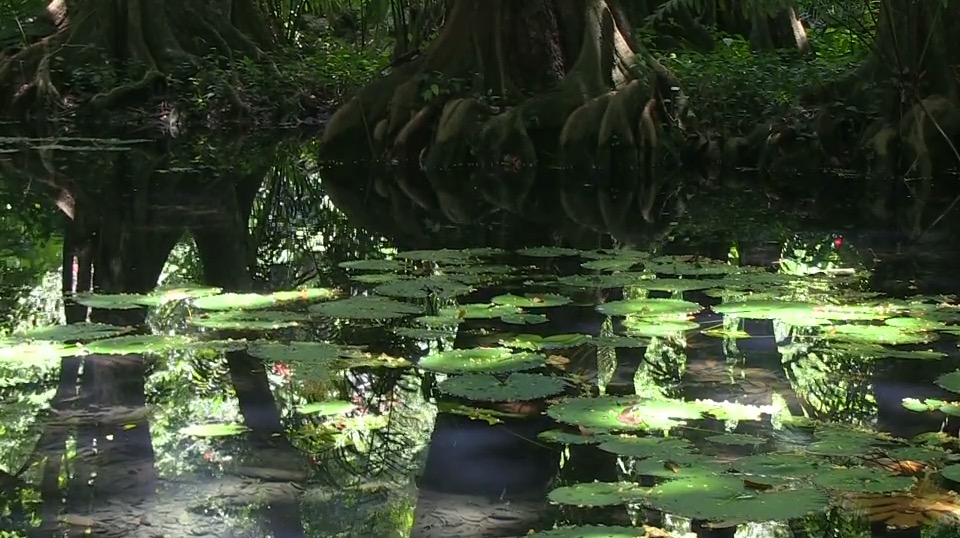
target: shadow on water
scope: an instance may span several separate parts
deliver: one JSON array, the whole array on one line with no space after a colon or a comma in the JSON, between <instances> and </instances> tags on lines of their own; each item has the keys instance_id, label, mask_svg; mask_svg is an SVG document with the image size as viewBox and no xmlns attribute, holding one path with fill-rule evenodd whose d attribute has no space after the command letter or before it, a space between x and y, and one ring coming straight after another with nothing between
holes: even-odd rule
<instances>
[{"instance_id":1,"label":"shadow on water","mask_svg":"<svg viewBox=\"0 0 960 538\"><path fill-rule=\"evenodd\" d=\"M753 523L749 513L720 517L651 486L685 480L748 489L697 502L716 505L803 488L714 470L761 450L791 451L800 460L827 456L836 469L861 465L862 453L807 454L833 423L909 438L939 430L955 436L953 393L932 382L956 368L956 297L957 245L953 218L919 241L908 241L882 223L864 221L853 189L814 201L789 200L743 175L718 183L676 176L651 186L593 171L467 170L444 174L318 166L313 145L290 132L261 137L154 140L116 137L0 138L0 231L2 343L0 350L0 529L27 535L165 536L519 536L560 525L615 525L656 536L732 536L740 524L756 536L918 536L927 519L960 518L960 504L916 453L900 460L921 467L911 506L894 495L898 488L851 489L850 495L882 493L902 504L857 514L846 504L820 505L777 524ZM910 336L892 355L882 337L834 338L819 309L722 315L722 306L745 298L786 299L801 305L877 301L882 294L916 301L896 307L901 317L922 320L893 336ZM604 424L661 441L664 428L698 446L697 452L618 452L608 442L635 442L604 432ZM557 395L624 402L602 422L570 419L555 412ZM655 318L603 310L625 303L655 308L682 299L697 308ZM696 401L735 402L740 415L692 414L683 404ZM535 362L499 371L492 387L486 360L509 347L508 360ZM615 494L576 489L594 482L627 484ZM375 303L333 301L334 291L345 296L378 296ZM506 377L550 385L540 396ZM935 439L936 450L957 448L953 438ZM931 408L923 413L904 407L906 398ZM667 402L663 416L643 402ZM891 458L886 443L869 456ZM369 267L339 263L370 259ZM763 421L746 415L763 408ZM831 178L811 178L821 189Z\"/></svg>"}]
</instances>

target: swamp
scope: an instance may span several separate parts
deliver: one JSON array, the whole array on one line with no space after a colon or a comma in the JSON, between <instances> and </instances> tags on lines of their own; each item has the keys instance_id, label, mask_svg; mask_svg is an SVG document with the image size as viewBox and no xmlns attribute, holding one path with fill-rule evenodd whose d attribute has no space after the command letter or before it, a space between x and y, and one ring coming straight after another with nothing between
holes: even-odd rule
<instances>
[{"instance_id":1,"label":"swamp","mask_svg":"<svg viewBox=\"0 0 960 538\"><path fill-rule=\"evenodd\" d=\"M959 0L0 0L0 538L64 537L175 538L960 538L960 48Z\"/></svg>"}]
</instances>

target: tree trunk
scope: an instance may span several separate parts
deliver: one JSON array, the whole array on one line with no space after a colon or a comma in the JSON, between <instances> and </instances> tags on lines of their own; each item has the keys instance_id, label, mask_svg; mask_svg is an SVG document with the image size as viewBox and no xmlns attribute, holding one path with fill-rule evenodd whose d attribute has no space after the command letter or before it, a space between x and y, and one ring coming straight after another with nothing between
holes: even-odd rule
<instances>
[{"instance_id":1,"label":"tree trunk","mask_svg":"<svg viewBox=\"0 0 960 538\"><path fill-rule=\"evenodd\" d=\"M515 174L561 155L561 164L572 166L623 166L650 172L659 135L658 116L670 105L682 104L674 77L633 40L612 0L456 0L440 35L424 53L408 63L395 66L389 74L368 86L332 116L322 141L321 154L332 160L384 158L434 171L470 162L493 166Z\"/></svg>"},{"instance_id":2,"label":"tree trunk","mask_svg":"<svg viewBox=\"0 0 960 538\"><path fill-rule=\"evenodd\" d=\"M231 63L237 54L264 61L264 52L273 46L274 38L255 0L210 0L203 2L184 0L50 0L47 11L56 32L6 57L0 56L0 100L7 110L26 110L52 105L64 105L77 96L68 94L74 73L81 70L92 71L99 82L90 103L98 107L112 107L132 93L154 91L162 87L168 75L199 72L204 66L204 57L213 54ZM233 91L234 104L243 105Z\"/></svg>"}]
</instances>

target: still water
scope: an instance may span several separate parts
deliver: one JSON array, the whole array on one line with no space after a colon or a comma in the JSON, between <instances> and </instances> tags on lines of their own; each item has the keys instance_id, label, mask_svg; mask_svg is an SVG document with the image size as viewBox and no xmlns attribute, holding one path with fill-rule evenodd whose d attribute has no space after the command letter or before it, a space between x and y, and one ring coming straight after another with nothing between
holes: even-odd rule
<instances>
[{"instance_id":1,"label":"still water","mask_svg":"<svg viewBox=\"0 0 960 538\"><path fill-rule=\"evenodd\" d=\"M440 176L366 170L316 162L311 136L272 133L261 137L159 140L125 137L0 137L0 531L0 536L421 537L665 537L957 536L960 500L953 492L960 470L956 465L959 317L956 222L946 217L919 239L907 239L898 231L938 219L912 202L904 215L858 200L848 178L805 178L807 198L772 192L743 172L719 181L677 176L655 186L564 171L464 171Z\"/></svg>"}]
</instances>

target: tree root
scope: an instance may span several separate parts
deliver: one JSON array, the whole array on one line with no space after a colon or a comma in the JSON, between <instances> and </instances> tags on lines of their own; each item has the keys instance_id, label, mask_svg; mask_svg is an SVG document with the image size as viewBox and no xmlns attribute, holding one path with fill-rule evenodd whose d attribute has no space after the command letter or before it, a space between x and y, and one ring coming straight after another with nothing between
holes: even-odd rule
<instances>
[{"instance_id":1,"label":"tree root","mask_svg":"<svg viewBox=\"0 0 960 538\"><path fill-rule=\"evenodd\" d=\"M276 73L276 68L263 51L268 35L263 33L249 37L234 25L231 4L239 5L245 14L249 0L239 0L197 10L188 2L172 1L159 3L142 0L127 0L123 10L104 7L89 12L86 4L70 6L54 1L60 8L56 32L7 58L0 57L0 102L11 104L9 110L28 114L33 111L86 103L97 110L119 107L137 94L151 94L162 89L168 77L178 77L181 64L200 69L204 64L203 56L212 48L225 57L231 66L234 62L234 54L241 54L259 61ZM101 64L100 51L115 59L122 71L117 78L132 78L84 97L70 87L73 66ZM235 74L223 87L224 96L233 108L243 113L250 110L239 92L240 83ZM50 67L54 59L67 68L57 73ZM121 45L108 37L115 34L126 35ZM201 44L198 35L206 45Z\"/></svg>"}]
</instances>

